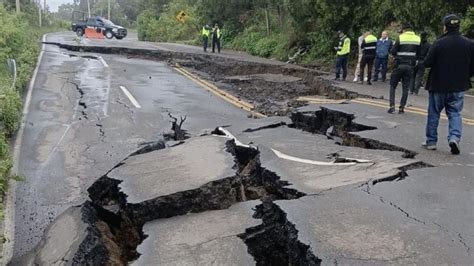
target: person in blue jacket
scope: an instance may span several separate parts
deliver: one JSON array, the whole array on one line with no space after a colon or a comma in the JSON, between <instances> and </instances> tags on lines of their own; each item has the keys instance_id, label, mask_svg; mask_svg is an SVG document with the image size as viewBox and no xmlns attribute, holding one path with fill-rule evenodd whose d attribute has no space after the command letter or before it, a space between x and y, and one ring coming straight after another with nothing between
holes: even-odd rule
<instances>
[{"instance_id":1,"label":"person in blue jacket","mask_svg":"<svg viewBox=\"0 0 474 266\"><path fill-rule=\"evenodd\" d=\"M381 38L377 41L376 55L375 62L375 69L373 77L373 81L378 81L379 77L379 73L381 72L381 77L383 82L387 81L386 80L386 76L388 63L389 53L393 45L393 43L388 37L388 32L383 30Z\"/></svg>"}]
</instances>

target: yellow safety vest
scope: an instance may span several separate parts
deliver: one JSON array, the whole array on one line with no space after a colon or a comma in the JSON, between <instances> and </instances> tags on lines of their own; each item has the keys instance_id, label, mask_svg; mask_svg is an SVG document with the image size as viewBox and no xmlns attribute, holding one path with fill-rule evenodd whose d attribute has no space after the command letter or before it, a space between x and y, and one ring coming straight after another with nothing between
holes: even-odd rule
<instances>
[{"instance_id":1,"label":"yellow safety vest","mask_svg":"<svg viewBox=\"0 0 474 266\"><path fill-rule=\"evenodd\" d=\"M377 38L373 35L371 35L373 34L369 35L364 39L366 44L377 42Z\"/></svg>"},{"instance_id":2,"label":"yellow safety vest","mask_svg":"<svg viewBox=\"0 0 474 266\"><path fill-rule=\"evenodd\" d=\"M217 38L220 39L221 37L221 33L219 27L215 32L216 35L217 33Z\"/></svg>"},{"instance_id":3,"label":"yellow safety vest","mask_svg":"<svg viewBox=\"0 0 474 266\"><path fill-rule=\"evenodd\" d=\"M203 27L202 31L202 35L205 36L209 38L210 34L210 30L205 27Z\"/></svg>"},{"instance_id":4,"label":"yellow safety vest","mask_svg":"<svg viewBox=\"0 0 474 266\"><path fill-rule=\"evenodd\" d=\"M341 40L338 48L337 55L346 55L350 53L350 48L351 40L346 36L343 42Z\"/></svg>"}]
</instances>

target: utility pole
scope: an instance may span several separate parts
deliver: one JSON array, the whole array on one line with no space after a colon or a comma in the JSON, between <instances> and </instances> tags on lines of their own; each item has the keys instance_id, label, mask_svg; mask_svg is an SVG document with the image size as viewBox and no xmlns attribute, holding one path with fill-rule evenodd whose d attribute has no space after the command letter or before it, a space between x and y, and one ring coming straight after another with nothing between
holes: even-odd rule
<instances>
[{"instance_id":1,"label":"utility pole","mask_svg":"<svg viewBox=\"0 0 474 266\"><path fill-rule=\"evenodd\" d=\"M16 13L19 14L20 14L20 0L16 0Z\"/></svg>"},{"instance_id":2,"label":"utility pole","mask_svg":"<svg viewBox=\"0 0 474 266\"><path fill-rule=\"evenodd\" d=\"M90 1L91 0L87 0L88 12L88 16L90 19L91 15L90 2Z\"/></svg>"},{"instance_id":3,"label":"utility pole","mask_svg":"<svg viewBox=\"0 0 474 266\"><path fill-rule=\"evenodd\" d=\"M108 15L107 19L109 19L110 21L111 17L111 0L108 0Z\"/></svg>"},{"instance_id":4,"label":"utility pole","mask_svg":"<svg viewBox=\"0 0 474 266\"><path fill-rule=\"evenodd\" d=\"M40 0L38 0L37 7L38 7L39 23L39 27L42 27L42 11L41 4Z\"/></svg>"}]
</instances>

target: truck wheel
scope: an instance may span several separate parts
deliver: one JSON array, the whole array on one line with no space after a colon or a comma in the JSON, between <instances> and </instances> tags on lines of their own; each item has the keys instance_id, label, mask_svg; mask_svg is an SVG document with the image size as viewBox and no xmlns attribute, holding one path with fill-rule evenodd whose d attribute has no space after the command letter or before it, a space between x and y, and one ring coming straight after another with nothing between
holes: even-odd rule
<instances>
[{"instance_id":1,"label":"truck wheel","mask_svg":"<svg viewBox=\"0 0 474 266\"><path fill-rule=\"evenodd\" d=\"M122 37L116 36L116 39L120 40L124 38Z\"/></svg>"},{"instance_id":2,"label":"truck wheel","mask_svg":"<svg viewBox=\"0 0 474 266\"><path fill-rule=\"evenodd\" d=\"M113 37L113 33L110 31L106 31L105 33L105 37L108 39L112 39Z\"/></svg>"},{"instance_id":3,"label":"truck wheel","mask_svg":"<svg viewBox=\"0 0 474 266\"><path fill-rule=\"evenodd\" d=\"M77 28L76 30L76 34L78 37L82 37L84 34L84 30L81 28Z\"/></svg>"}]
</instances>

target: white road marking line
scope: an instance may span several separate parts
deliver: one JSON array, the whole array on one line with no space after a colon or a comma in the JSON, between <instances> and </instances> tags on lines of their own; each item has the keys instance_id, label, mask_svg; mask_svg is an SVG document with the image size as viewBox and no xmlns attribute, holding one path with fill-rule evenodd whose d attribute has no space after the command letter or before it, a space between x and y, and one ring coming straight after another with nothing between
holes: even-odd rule
<instances>
[{"instance_id":1,"label":"white road marking line","mask_svg":"<svg viewBox=\"0 0 474 266\"><path fill-rule=\"evenodd\" d=\"M120 87L124 94L128 97L130 101L136 108L140 109L141 107L141 106L138 102L128 90L126 87L122 86L120 86Z\"/></svg>"},{"instance_id":2,"label":"white road marking line","mask_svg":"<svg viewBox=\"0 0 474 266\"><path fill-rule=\"evenodd\" d=\"M465 94L465 97L474 98L474 95Z\"/></svg>"},{"instance_id":3,"label":"white road marking line","mask_svg":"<svg viewBox=\"0 0 474 266\"><path fill-rule=\"evenodd\" d=\"M274 149L271 149L275 154L279 158L291 161L308 164L322 166L352 166L357 164L366 163L372 163L371 161L365 160L356 160L352 159L356 162L344 163L328 162L324 162L306 159L291 156L278 151Z\"/></svg>"},{"instance_id":4,"label":"white road marking line","mask_svg":"<svg viewBox=\"0 0 474 266\"><path fill-rule=\"evenodd\" d=\"M253 148L252 146L246 145L241 142L232 134L226 129L221 127L219 127L218 130L224 133L226 138L233 139L235 142L237 146L239 146L249 148Z\"/></svg>"},{"instance_id":5,"label":"white road marking line","mask_svg":"<svg viewBox=\"0 0 474 266\"><path fill-rule=\"evenodd\" d=\"M105 60L104 60L102 56L99 56L99 60L104 66L104 67L108 68L109 66Z\"/></svg>"},{"instance_id":6,"label":"white road marking line","mask_svg":"<svg viewBox=\"0 0 474 266\"><path fill-rule=\"evenodd\" d=\"M5 265L8 263L13 256L13 252L15 231L15 210L14 206L17 182L13 180L9 180L9 188L5 197L4 224L3 234L4 238L8 240L3 244L2 255L0 260L0 264ZM20 154L26 120L30 105L33 91L39 69L45 50L45 44L42 45L41 50L33 73L28 87L28 91L25 99L20 126L17 135L13 149L13 166L10 172L14 175L19 175L19 166ZM44 34L42 40L44 44L47 34Z\"/></svg>"}]
</instances>

